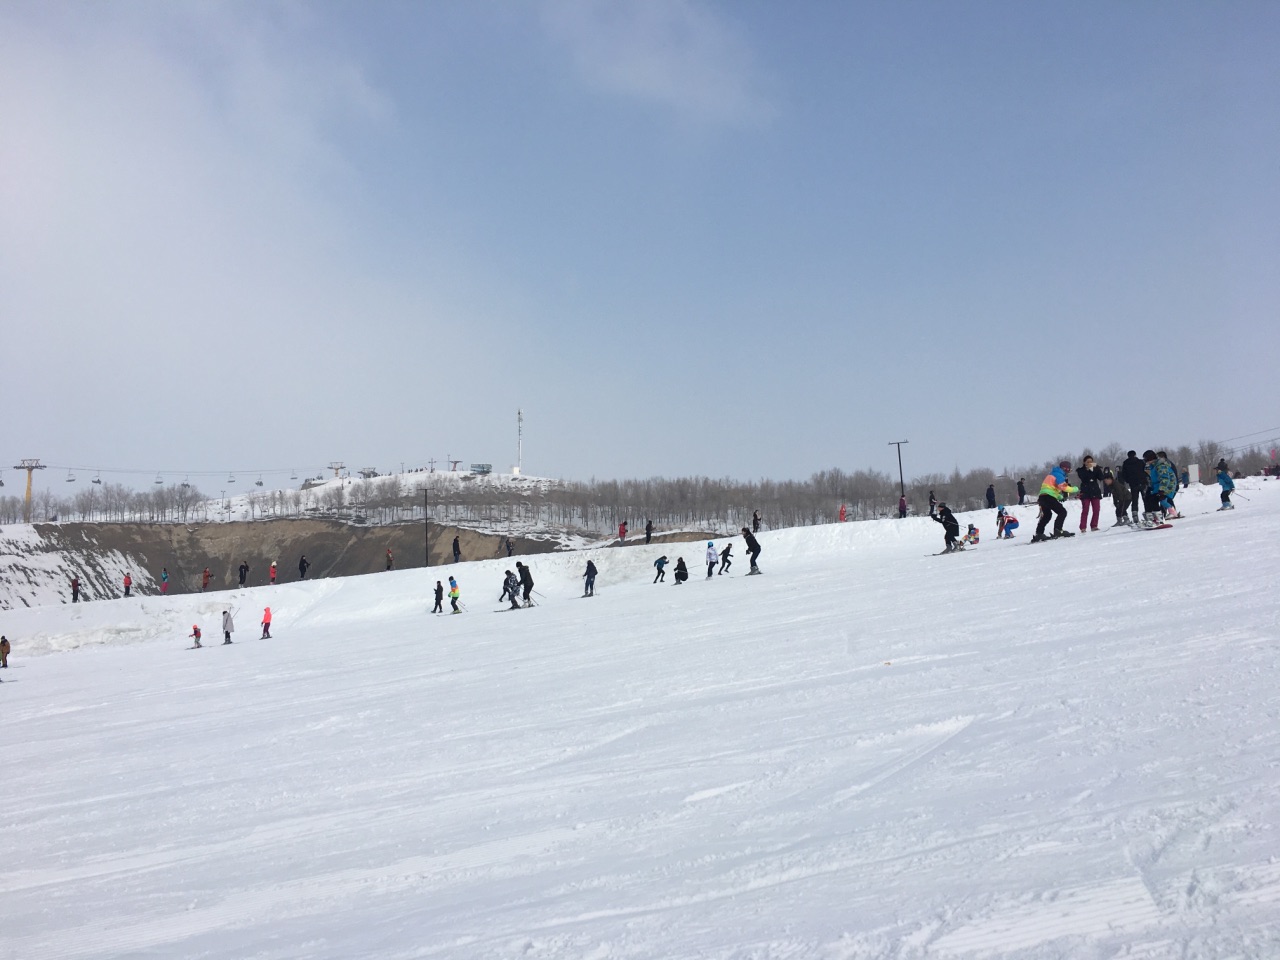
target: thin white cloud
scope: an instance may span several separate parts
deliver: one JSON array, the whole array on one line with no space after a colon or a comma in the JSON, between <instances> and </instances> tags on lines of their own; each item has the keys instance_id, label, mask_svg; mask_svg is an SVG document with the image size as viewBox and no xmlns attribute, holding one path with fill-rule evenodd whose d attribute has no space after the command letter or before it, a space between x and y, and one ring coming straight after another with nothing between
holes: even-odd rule
<instances>
[{"instance_id":1,"label":"thin white cloud","mask_svg":"<svg viewBox=\"0 0 1280 960\"><path fill-rule=\"evenodd\" d=\"M755 125L769 120L775 109L759 89L758 72L750 46L740 30L707 5L683 0L644 0L640 2L614 2L610 0L545 0L541 7L542 22L550 37L565 47L581 79L598 90L668 107L687 118L732 125Z\"/></svg>"}]
</instances>

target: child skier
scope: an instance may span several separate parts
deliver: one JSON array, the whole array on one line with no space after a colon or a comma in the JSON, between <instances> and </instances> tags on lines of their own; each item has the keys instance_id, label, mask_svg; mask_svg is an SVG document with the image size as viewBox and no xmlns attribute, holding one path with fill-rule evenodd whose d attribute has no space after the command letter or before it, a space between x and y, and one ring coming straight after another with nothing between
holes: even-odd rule
<instances>
[{"instance_id":1,"label":"child skier","mask_svg":"<svg viewBox=\"0 0 1280 960\"><path fill-rule=\"evenodd\" d=\"M511 605L509 609L519 609L518 595L519 589L519 580L511 570L506 570L502 594L500 596L500 601L509 600Z\"/></svg>"},{"instance_id":2,"label":"child skier","mask_svg":"<svg viewBox=\"0 0 1280 960\"><path fill-rule=\"evenodd\" d=\"M1013 514L1006 511L1005 507L1002 506L998 508L997 517L997 539L1011 539L1019 525L1019 521Z\"/></svg>"},{"instance_id":3,"label":"child skier","mask_svg":"<svg viewBox=\"0 0 1280 960\"><path fill-rule=\"evenodd\" d=\"M1218 484L1222 487L1221 498L1221 505L1220 510L1226 510L1235 509L1229 497L1234 489L1234 483L1227 470L1225 464L1222 464L1218 470L1216 475Z\"/></svg>"},{"instance_id":4,"label":"child skier","mask_svg":"<svg viewBox=\"0 0 1280 960\"><path fill-rule=\"evenodd\" d=\"M193 648L199 648L202 646L201 641L202 634L198 625L193 625L192 632L189 636L193 641L194 644Z\"/></svg>"},{"instance_id":5,"label":"child skier","mask_svg":"<svg viewBox=\"0 0 1280 960\"><path fill-rule=\"evenodd\" d=\"M968 524L966 533L961 542L962 547L977 545L979 542L979 530L972 524Z\"/></svg>"},{"instance_id":6,"label":"child skier","mask_svg":"<svg viewBox=\"0 0 1280 960\"><path fill-rule=\"evenodd\" d=\"M721 564L719 574L723 574L732 564L731 556L732 542L728 542L724 550L720 552Z\"/></svg>"},{"instance_id":7,"label":"child skier","mask_svg":"<svg viewBox=\"0 0 1280 960\"><path fill-rule=\"evenodd\" d=\"M706 578L711 580L719 561L719 555L714 545L714 541L708 541L705 558L707 565L707 573Z\"/></svg>"},{"instance_id":8,"label":"child skier","mask_svg":"<svg viewBox=\"0 0 1280 960\"><path fill-rule=\"evenodd\" d=\"M461 612L458 605L459 604L460 592L458 585L454 577L450 575L449 580L449 596L452 609L452 613L457 614Z\"/></svg>"},{"instance_id":9,"label":"child skier","mask_svg":"<svg viewBox=\"0 0 1280 960\"><path fill-rule=\"evenodd\" d=\"M665 565L669 562L667 557L664 555L655 560L653 565L656 569L657 573L653 582L655 584L660 581L665 581Z\"/></svg>"},{"instance_id":10,"label":"child skier","mask_svg":"<svg viewBox=\"0 0 1280 960\"><path fill-rule=\"evenodd\" d=\"M262 621L262 632L261 639L267 639L271 638L270 630L272 619L272 614L271 609L268 605L264 610Z\"/></svg>"},{"instance_id":11,"label":"child skier","mask_svg":"<svg viewBox=\"0 0 1280 960\"><path fill-rule=\"evenodd\" d=\"M944 553L950 553L964 548L956 541L959 533L958 522L945 502L940 502L935 505L934 513L931 513L931 518L944 526Z\"/></svg>"}]
</instances>

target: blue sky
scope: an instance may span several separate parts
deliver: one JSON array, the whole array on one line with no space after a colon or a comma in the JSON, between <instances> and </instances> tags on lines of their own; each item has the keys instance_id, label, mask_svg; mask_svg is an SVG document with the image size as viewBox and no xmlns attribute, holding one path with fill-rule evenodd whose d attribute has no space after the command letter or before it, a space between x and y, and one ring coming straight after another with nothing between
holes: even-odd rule
<instances>
[{"instance_id":1,"label":"blue sky","mask_svg":"<svg viewBox=\"0 0 1280 960\"><path fill-rule=\"evenodd\" d=\"M525 409L525 472L574 478L696 474L788 478L833 466L897 471L891 440L904 439L908 474L1023 463L1114 441L1137 448L1239 435L1274 425L1280 285L1280 7L1273 3L1191 4L530 2L490 3L8 3L0 7L0 316L8 362L0 384L8 462L39 455L46 463L179 471L416 464L449 456L507 467L515 460L515 409Z\"/></svg>"}]
</instances>

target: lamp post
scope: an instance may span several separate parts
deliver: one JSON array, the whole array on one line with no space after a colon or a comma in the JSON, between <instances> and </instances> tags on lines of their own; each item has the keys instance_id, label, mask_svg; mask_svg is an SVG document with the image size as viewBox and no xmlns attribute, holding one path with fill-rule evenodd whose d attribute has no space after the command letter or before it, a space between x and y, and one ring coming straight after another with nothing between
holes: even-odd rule
<instances>
[{"instance_id":1,"label":"lamp post","mask_svg":"<svg viewBox=\"0 0 1280 960\"><path fill-rule=\"evenodd\" d=\"M429 556L429 521L430 517L429 502L429 485L424 485L423 489L424 497L424 524L425 552L424 565L429 567L430 563Z\"/></svg>"},{"instance_id":2,"label":"lamp post","mask_svg":"<svg viewBox=\"0 0 1280 960\"><path fill-rule=\"evenodd\" d=\"M901 453L901 445L910 442L905 440L903 441L894 441L887 444L897 446L900 480L900 496L905 497L905 485L903 477L903 473Z\"/></svg>"}]
</instances>

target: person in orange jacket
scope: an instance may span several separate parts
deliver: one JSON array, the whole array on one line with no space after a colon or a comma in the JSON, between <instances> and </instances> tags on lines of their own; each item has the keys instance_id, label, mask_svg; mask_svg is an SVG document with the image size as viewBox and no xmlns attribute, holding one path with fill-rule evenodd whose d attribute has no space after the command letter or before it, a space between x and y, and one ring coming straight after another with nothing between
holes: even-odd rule
<instances>
[{"instance_id":1,"label":"person in orange jacket","mask_svg":"<svg viewBox=\"0 0 1280 960\"><path fill-rule=\"evenodd\" d=\"M262 639L271 638L270 629L272 618L271 608L269 606L264 609L262 621Z\"/></svg>"}]
</instances>

